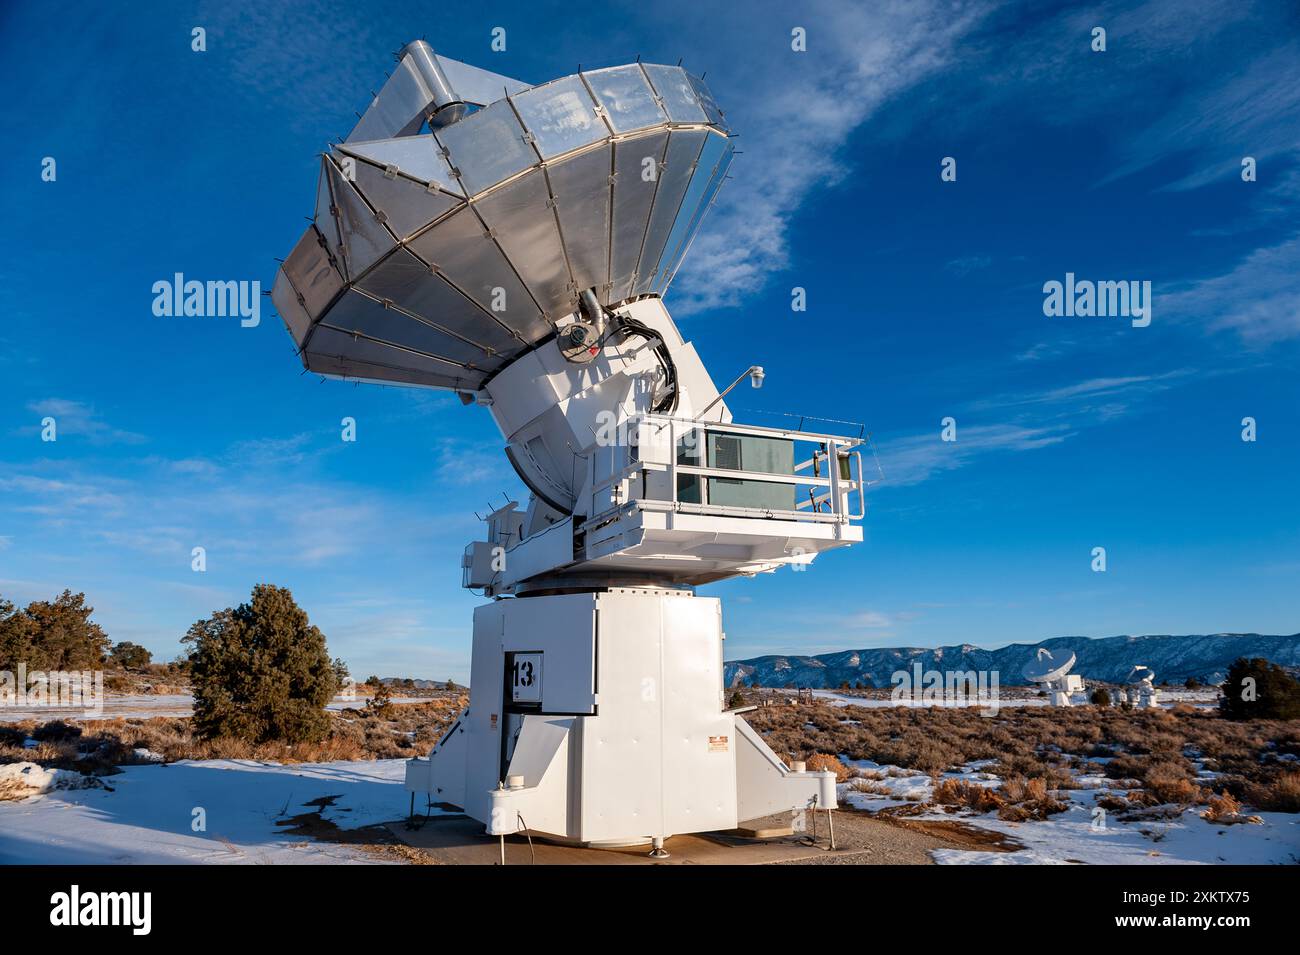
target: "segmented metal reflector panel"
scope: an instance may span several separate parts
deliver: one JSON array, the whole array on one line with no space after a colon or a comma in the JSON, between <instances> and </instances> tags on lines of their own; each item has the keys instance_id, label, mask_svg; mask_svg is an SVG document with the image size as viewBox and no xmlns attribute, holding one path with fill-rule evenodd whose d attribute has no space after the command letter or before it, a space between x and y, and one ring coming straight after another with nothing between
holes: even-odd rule
<instances>
[{"instance_id":1,"label":"segmented metal reflector panel","mask_svg":"<svg viewBox=\"0 0 1300 955\"><path fill-rule=\"evenodd\" d=\"M677 67L634 64L572 75L514 93L434 132L335 146L322 160L315 219L277 274L272 299L299 347L306 367L321 374L467 390L477 389L489 375L549 335L554 321L575 310L579 291L592 287L608 306L641 294L665 292L725 174L733 152L723 118L703 82Z\"/></svg>"}]
</instances>

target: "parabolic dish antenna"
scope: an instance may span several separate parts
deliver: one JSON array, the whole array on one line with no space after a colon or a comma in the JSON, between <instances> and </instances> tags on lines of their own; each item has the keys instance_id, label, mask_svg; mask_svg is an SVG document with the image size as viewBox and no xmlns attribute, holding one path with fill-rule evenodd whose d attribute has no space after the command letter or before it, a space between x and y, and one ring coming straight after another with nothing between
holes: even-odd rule
<instances>
[{"instance_id":1,"label":"parabolic dish antenna","mask_svg":"<svg viewBox=\"0 0 1300 955\"><path fill-rule=\"evenodd\" d=\"M576 311L581 291L590 289L602 307L665 292L725 176L733 153L728 127L703 81L678 67L638 63L587 71L533 86L438 56L421 40L404 47L397 71L347 140L322 155L314 222L280 269L272 295L308 370L331 376L477 392L496 373L555 333L557 320Z\"/></svg>"},{"instance_id":2,"label":"parabolic dish antenna","mask_svg":"<svg viewBox=\"0 0 1300 955\"><path fill-rule=\"evenodd\" d=\"M1035 657L1022 668L1023 677L1033 683L1050 683L1062 679L1075 663L1076 655L1071 651L1059 651L1055 656L1045 648L1039 648Z\"/></svg>"},{"instance_id":3,"label":"parabolic dish antenna","mask_svg":"<svg viewBox=\"0 0 1300 955\"><path fill-rule=\"evenodd\" d=\"M837 808L835 774L788 766L722 702L721 612L718 598L693 596L696 585L805 563L818 553L861 541L865 501L858 437L735 424L724 398L745 379L762 380L756 364L721 391L661 300L726 175L733 149L726 121L702 81L678 67L634 62L532 85L451 60L414 41L350 135L321 158L314 220L278 272L271 296L307 369L323 375L455 390L465 404L487 407L506 443L506 457L529 492L526 507L511 499L485 517L485 539L470 541L459 561L462 585L492 600L474 610L471 704L427 754L406 763L406 789L456 805L500 838L528 830L575 844L627 845L650 841L659 859L673 834L735 829L742 819L795 807ZM661 689L647 702L639 674L655 671Z\"/></svg>"},{"instance_id":4,"label":"parabolic dish antenna","mask_svg":"<svg viewBox=\"0 0 1300 955\"><path fill-rule=\"evenodd\" d=\"M1131 685L1135 685L1154 682L1155 674L1150 668L1144 665L1135 665L1126 678L1125 682Z\"/></svg>"}]
</instances>

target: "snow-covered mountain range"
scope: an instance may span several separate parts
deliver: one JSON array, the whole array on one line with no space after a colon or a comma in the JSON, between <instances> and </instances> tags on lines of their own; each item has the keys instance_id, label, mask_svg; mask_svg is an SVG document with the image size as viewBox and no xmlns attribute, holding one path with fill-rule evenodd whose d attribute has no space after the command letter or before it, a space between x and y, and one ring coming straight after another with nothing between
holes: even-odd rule
<instances>
[{"instance_id":1,"label":"snow-covered mountain range","mask_svg":"<svg viewBox=\"0 0 1300 955\"><path fill-rule=\"evenodd\" d=\"M1001 685L1025 684L1020 669L1043 646L1055 655L1069 649L1078 655L1073 671L1093 681L1121 682L1136 663L1153 668L1158 682L1183 682L1191 677L1206 683L1221 683L1231 662L1239 657L1261 657L1290 668L1300 666L1300 635L1223 634L1203 635L1166 635L1120 636L1104 638L1058 637L1031 644L1013 644L997 649L984 649L969 644L936 648L882 648L841 651L810 656L765 656L725 663L726 686L751 685L756 681L762 686L832 688L845 684L881 687L891 687L891 674L921 664L923 670L998 672Z\"/></svg>"}]
</instances>

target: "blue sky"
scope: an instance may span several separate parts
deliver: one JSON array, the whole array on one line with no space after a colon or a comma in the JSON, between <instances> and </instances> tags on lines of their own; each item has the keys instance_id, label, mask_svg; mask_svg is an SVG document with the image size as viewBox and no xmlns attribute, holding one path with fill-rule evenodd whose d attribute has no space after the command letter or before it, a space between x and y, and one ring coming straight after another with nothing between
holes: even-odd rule
<instances>
[{"instance_id":1,"label":"blue sky","mask_svg":"<svg viewBox=\"0 0 1300 955\"><path fill-rule=\"evenodd\" d=\"M191 622L243 599L258 580L288 585L354 672L467 678L471 608L479 601L459 588L459 554L490 502L518 492L489 416L440 393L323 382L302 370L268 300L256 329L232 319L154 317L151 284L171 276L270 281L313 210L316 156L328 139L345 136L404 42L423 35L441 53L532 82L641 57L704 72L744 151L666 301L718 379L762 363L768 382L732 402L737 419L766 423L783 411L867 422L886 479L871 491L864 546L827 555L808 570L707 587L725 598L729 657L887 645L1000 644L1064 635L1300 630L1300 411L1296 374L1300 320L1300 10L1292 2L1148 2L1092 4L961 2L770 5L631 3L570 17L565 4L185 4L75 4L59 15L32 1L0 8L6 224L0 248L0 594L21 601L84 589L109 633L171 658ZM1065 277L1152 282L1153 322L1043 316L1043 284ZM58 442L39 440L44 416L58 418ZM340 441L341 417L357 419L358 442ZM791 287L807 289L808 312L791 312ZM207 572L190 570L191 547L207 548ZM207 52L190 51L192 27L207 29ZM1258 160L1257 182L1241 181L1242 157ZM1107 28L1107 51L1090 50L1092 27ZM807 53L790 50L793 27L807 29ZM957 181L939 180L944 156L957 158ZM940 441L940 421L956 418L958 441ZM1244 416L1258 420L1258 441L1240 440ZM495 26L506 28L506 52L489 50ZM1091 571L1096 546L1107 548L1107 572ZM56 158L57 180L41 181L45 156Z\"/></svg>"}]
</instances>

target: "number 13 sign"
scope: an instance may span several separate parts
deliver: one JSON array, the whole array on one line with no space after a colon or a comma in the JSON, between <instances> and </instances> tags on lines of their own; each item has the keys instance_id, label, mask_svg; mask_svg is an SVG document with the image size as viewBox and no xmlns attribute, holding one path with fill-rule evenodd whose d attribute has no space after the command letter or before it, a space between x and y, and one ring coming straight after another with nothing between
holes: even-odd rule
<instances>
[{"instance_id":1,"label":"number 13 sign","mask_svg":"<svg viewBox=\"0 0 1300 955\"><path fill-rule=\"evenodd\" d=\"M512 701L518 703L540 703L542 699L542 670L543 652L513 654L511 681L512 691Z\"/></svg>"}]
</instances>

